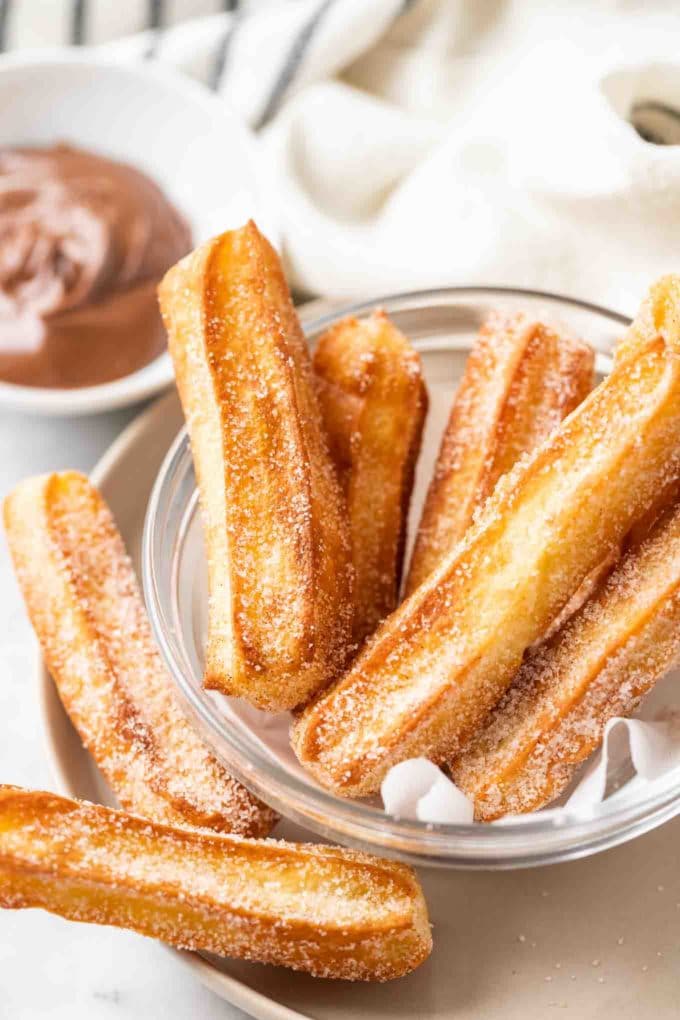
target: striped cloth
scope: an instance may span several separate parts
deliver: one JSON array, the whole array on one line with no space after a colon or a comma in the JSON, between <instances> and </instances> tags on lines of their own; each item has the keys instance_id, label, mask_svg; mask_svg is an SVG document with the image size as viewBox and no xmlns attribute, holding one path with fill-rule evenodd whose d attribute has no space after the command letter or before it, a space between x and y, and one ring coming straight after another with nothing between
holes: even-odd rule
<instances>
[{"instance_id":1,"label":"striped cloth","mask_svg":"<svg viewBox=\"0 0 680 1020\"><path fill-rule=\"evenodd\" d=\"M334 74L375 43L400 14L410 7L415 0L296 0L276 3L263 0L194 0L179 3L173 0L50 0L49 6L33 0L0 0L0 48L10 50L59 45L98 46L125 59L157 59L186 71L226 97L231 108L249 124L259 129L272 119L285 100L310 83Z\"/></svg>"},{"instance_id":2,"label":"striped cloth","mask_svg":"<svg viewBox=\"0 0 680 1020\"><path fill-rule=\"evenodd\" d=\"M298 293L348 299L452 283L516 285L566 293L632 312L651 278L678 267L677 225L680 221L680 9L662 0L327 0L0 0L0 35L6 49L67 43L102 47L123 59L161 61L187 72L214 89L245 123L258 131L259 147L272 180L289 276Z\"/></svg>"}]
</instances>

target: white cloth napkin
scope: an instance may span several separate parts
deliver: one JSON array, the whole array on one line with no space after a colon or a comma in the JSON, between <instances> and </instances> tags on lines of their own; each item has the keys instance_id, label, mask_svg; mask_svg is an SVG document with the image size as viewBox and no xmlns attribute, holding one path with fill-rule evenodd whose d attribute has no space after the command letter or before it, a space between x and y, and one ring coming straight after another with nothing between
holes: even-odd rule
<instances>
[{"instance_id":1,"label":"white cloth napkin","mask_svg":"<svg viewBox=\"0 0 680 1020\"><path fill-rule=\"evenodd\" d=\"M635 107L645 103L657 136L679 140L680 100L679 16L662 3L501 2L470 5L463 0L289 0L180 24L162 33L151 31L112 45L123 56L153 56L189 71L216 87L226 103L261 134L262 152L275 181L287 262L295 285L303 291L350 298L452 283L510 284L556 290L631 312L652 277L677 267L677 225L680 221L680 147L645 142L629 121L646 119Z\"/></svg>"},{"instance_id":2,"label":"white cloth napkin","mask_svg":"<svg viewBox=\"0 0 680 1020\"><path fill-rule=\"evenodd\" d=\"M0 25L0 44L9 48L65 41L102 45L122 59L157 59L186 71L215 89L241 118L260 133L262 153L276 193L286 258L293 283L300 291L347 299L444 284L489 283L552 289L632 312L651 277L678 267L676 234L680 216L680 146L655 145L639 136L630 119L654 137L680 142L680 12L663 0L554 0L549 5L537 0L271 0L196 0L190 4L121 0L114 5L76 0L55 0L50 5L12 4ZM188 13L223 11L188 20Z\"/></svg>"}]
</instances>

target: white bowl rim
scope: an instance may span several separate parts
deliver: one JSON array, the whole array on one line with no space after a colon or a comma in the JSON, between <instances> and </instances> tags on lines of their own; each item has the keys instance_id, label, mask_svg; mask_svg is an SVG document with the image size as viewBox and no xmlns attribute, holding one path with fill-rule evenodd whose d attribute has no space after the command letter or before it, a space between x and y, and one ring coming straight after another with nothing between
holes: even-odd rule
<instances>
[{"instance_id":1,"label":"white bowl rim","mask_svg":"<svg viewBox=\"0 0 680 1020\"><path fill-rule=\"evenodd\" d=\"M97 71L114 71L126 76L161 83L167 90L192 101L215 117L220 117L228 123L230 133L252 167L251 179L258 204L264 212L269 229L270 240L276 244L279 239L271 225L278 222L273 216L264 174L259 165L254 137L219 98L205 86L181 72L160 63L123 60L108 53L101 53L92 46L76 50L68 49L42 48L24 52L3 54L0 58L0 86L5 76L21 71L36 73L55 67L72 67ZM174 379L171 359L165 350L148 364L128 375L102 384L69 389L25 386L0 381L0 408L48 416L69 416L84 415L117 409L146 399L170 386Z\"/></svg>"}]
</instances>

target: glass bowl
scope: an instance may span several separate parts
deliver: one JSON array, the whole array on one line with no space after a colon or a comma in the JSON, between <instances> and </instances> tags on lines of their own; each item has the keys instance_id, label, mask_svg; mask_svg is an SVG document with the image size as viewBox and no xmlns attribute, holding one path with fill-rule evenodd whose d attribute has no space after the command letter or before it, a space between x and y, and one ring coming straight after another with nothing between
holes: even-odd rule
<instances>
[{"instance_id":1,"label":"glass bowl","mask_svg":"<svg viewBox=\"0 0 680 1020\"><path fill-rule=\"evenodd\" d=\"M192 458L186 430L179 433L160 470L147 510L142 553L144 591L156 639L183 701L207 743L241 781L283 815L322 836L338 842L432 866L503 869L549 863L585 856L628 840L668 820L680 811L680 785L669 776L612 794L587 817L574 817L559 810L547 810L495 824L443 825L393 818L371 803L341 799L319 787L299 766L285 764L242 720L225 710L229 699L201 687L207 601L206 572ZM542 313L560 321L595 346L599 374L608 372L609 353L628 321L625 317L587 303L549 294L509 289L474 287L417 292L383 298L345 309L311 323L305 330L311 345L333 323L348 314L361 315L378 305L384 308L420 351L431 398L430 427L442 423L472 341L488 311L497 308ZM424 448L427 452L419 462L412 509L411 533L419 512L439 437L426 432Z\"/></svg>"}]
</instances>

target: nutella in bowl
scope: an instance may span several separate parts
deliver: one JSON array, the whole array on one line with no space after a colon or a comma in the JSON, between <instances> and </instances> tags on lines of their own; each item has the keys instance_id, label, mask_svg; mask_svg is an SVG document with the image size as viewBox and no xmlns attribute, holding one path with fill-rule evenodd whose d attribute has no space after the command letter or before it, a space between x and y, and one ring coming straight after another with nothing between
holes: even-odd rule
<instances>
[{"instance_id":1,"label":"nutella in bowl","mask_svg":"<svg viewBox=\"0 0 680 1020\"><path fill-rule=\"evenodd\" d=\"M0 149L0 380L26 386L57 388L86 387L122 378L154 360L165 349L166 339L157 304L155 287L167 269L192 248L191 230L185 220L151 179L132 166L63 144L45 148L20 147Z\"/></svg>"}]
</instances>

